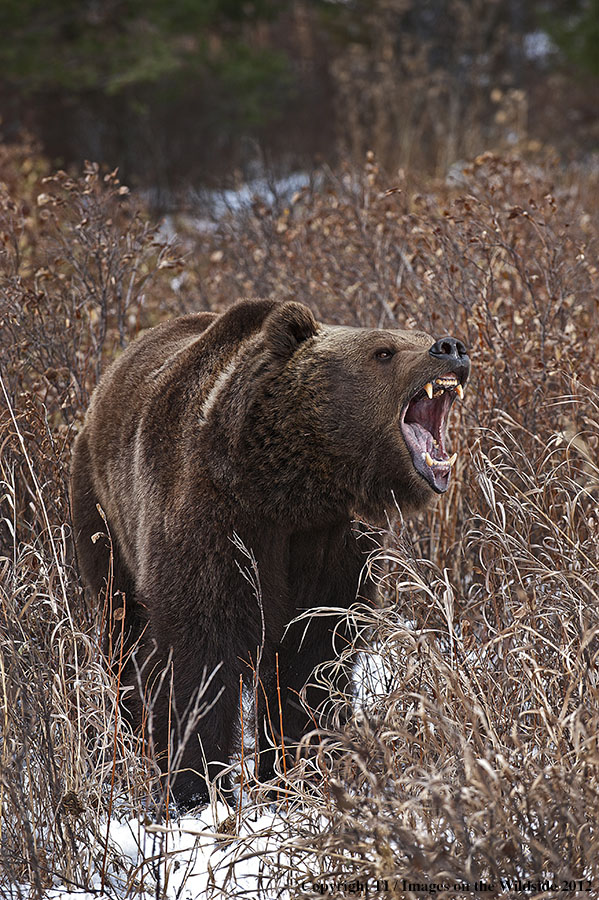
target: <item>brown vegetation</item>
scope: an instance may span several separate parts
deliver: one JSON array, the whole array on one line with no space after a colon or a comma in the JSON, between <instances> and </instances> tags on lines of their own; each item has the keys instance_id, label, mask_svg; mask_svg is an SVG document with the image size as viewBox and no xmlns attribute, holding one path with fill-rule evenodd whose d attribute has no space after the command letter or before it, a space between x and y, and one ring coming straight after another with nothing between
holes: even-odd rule
<instances>
[{"instance_id":1,"label":"brown vegetation","mask_svg":"<svg viewBox=\"0 0 599 900\"><path fill-rule=\"evenodd\" d=\"M3 150L0 165L2 432L2 654L0 661L2 732L0 791L2 876L16 897L26 881L39 897L52 878L83 885L120 869L118 859L104 852L107 814L151 795L153 772L115 713L115 689L97 646L101 611L85 608L73 558L65 484L71 439L101 367L141 326L178 310L221 308L247 294L304 300L323 320L371 325L392 324L460 335L472 350L473 372L461 415L449 428L460 459L451 492L416 522L380 536L382 549L372 558L381 583L381 608L354 611L372 649L361 676L362 705L343 732L326 737L321 754L287 774L287 805L294 836L270 834L271 855L263 896L317 877L405 878L412 882L494 881L505 878L587 879L599 885L597 834L599 696L597 681L599 613L598 496L598 270L593 238L599 223L596 180L543 159L531 162L485 154L465 167L457 187L381 174L373 157L360 172L327 173L320 189L298 194L287 208L260 204L208 235L183 234L184 277L168 282L174 255L160 243L115 178L90 167L80 179L48 174L29 148ZM130 895L141 892L145 874L121 869ZM253 852L251 842L239 842L238 855ZM239 895L233 880L223 894Z\"/></svg>"}]
</instances>

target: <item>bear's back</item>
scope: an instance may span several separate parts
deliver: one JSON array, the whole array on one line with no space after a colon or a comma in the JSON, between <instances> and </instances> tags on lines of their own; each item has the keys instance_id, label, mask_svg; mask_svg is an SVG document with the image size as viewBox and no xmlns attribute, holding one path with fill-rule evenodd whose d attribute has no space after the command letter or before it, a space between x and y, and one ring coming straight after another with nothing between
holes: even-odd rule
<instances>
[{"instance_id":1,"label":"bear's back","mask_svg":"<svg viewBox=\"0 0 599 900\"><path fill-rule=\"evenodd\" d=\"M159 509L173 492L175 483L183 477L189 458L202 440L202 411L218 379L242 346L252 341L275 305L273 301L250 300L229 309L221 315L206 312L189 315L165 322L141 334L104 373L93 395L75 450L95 498L105 511L110 526L130 562L134 553L131 542L143 519L144 508ZM143 483L152 487L140 493L139 484Z\"/></svg>"},{"instance_id":2,"label":"bear's back","mask_svg":"<svg viewBox=\"0 0 599 900\"><path fill-rule=\"evenodd\" d=\"M243 343L254 335L273 308L274 301L247 301L220 314L208 312L191 314L164 322L141 334L106 371L95 390L84 425L90 433L108 428L112 435L125 431L121 436L129 440L131 427L140 420L143 410L163 423L171 422L184 402L193 399L194 405L201 405L222 370Z\"/></svg>"},{"instance_id":3,"label":"bear's back","mask_svg":"<svg viewBox=\"0 0 599 900\"><path fill-rule=\"evenodd\" d=\"M176 361L180 354L194 345L217 316L212 313L201 313L190 315L162 323L141 333L112 364L103 375L92 398L87 417L88 422L92 419L102 405L108 401L114 410L121 406L129 408L137 403L160 374L167 371ZM119 396L126 402L119 404Z\"/></svg>"}]
</instances>

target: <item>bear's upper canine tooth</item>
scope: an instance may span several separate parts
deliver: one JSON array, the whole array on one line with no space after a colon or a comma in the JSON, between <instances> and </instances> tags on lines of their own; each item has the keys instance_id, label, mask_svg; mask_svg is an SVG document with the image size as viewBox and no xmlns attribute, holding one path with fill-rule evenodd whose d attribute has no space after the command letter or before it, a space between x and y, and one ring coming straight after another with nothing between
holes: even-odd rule
<instances>
[{"instance_id":1,"label":"bear's upper canine tooth","mask_svg":"<svg viewBox=\"0 0 599 900\"><path fill-rule=\"evenodd\" d=\"M461 384L458 383L455 388L455 390L460 400L463 400L464 396L464 390Z\"/></svg>"},{"instance_id":2,"label":"bear's upper canine tooth","mask_svg":"<svg viewBox=\"0 0 599 900\"><path fill-rule=\"evenodd\" d=\"M434 462L428 451L425 454L425 462L426 462L428 466L433 466Z\"/></svg>"},{"instance_id":3,"label":"bear's upper canine tooth","mask_svg":"<svg viewBox=\"0 0 599 900\"><path fill-rule=\"evenodd\" d=\"M434 398L433 397L433 386L431 382L425 384L424 389L430 399Z\"/></svg>"},{"instance_id":4,"label":"bear's upper canine tooth","mask_svg":"<svg viewBox=\"0 0 599 900\"><path fill-rule=\"evenodd\" d=\"M448 463L450 467L454 465L457 459L458 455L456 451L448 460Z\"/></svg>"}]
</instances>

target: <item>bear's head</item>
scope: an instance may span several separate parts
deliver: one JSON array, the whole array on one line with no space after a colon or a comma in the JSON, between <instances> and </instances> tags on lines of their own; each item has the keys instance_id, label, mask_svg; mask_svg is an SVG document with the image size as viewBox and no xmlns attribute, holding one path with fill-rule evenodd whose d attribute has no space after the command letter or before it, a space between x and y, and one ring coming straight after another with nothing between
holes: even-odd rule
<instances>
[{"instance_id":1,"label":"bear's head","mask_svg":"<svg viewBox=\"0 0 599 900\"><path fill-rule=\"evenodd\" d=\"M241 367L244 380L237 380L236 408L244 410L242 425L238 415L228 418L239 423L235 445L247 463L245 488L250 491L249 478L256 481L253 503L261 496L273 515L286 516L294 508L296 521L319 519L344 510L376 520L396 502L405 510L419 508L433 496L447 491L456 454L448 450L445 429L450 409L456 398L461 398L471 365L465 346L452 336L436 339L422 332L333 326L317 323L308 307L293 301L276 306L264 321L259 338Z\"/></svg>"}]
</instances>

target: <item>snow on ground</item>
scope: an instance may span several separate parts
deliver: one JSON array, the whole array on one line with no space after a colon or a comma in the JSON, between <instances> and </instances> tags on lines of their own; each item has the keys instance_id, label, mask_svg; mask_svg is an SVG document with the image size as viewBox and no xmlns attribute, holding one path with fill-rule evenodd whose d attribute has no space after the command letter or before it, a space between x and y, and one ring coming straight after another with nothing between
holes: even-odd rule
<instances>
[{"instance_id":1,"label":"snow on ground","mask_svg":"<svg viewBox=\"0 0 599 900\"><path fill-rule=\"evenodd\" d=\"M120 897L133 896L142 900L151 900L158 895L169 900L194 900L201 897L263 897L276 896L283 899L290 895L280 882L281 865L285 865L281 849L293 832L292 822L275 807L252 818L244 817L236 835L219 832L219 824L230 820L231 811L221 802L193 817L189 816L166 825L145 824L136 818L121 822L113 820L110 827L110 859L120 858L119 872L111 869L107 872L103 893L100 875L94 877L90 892L69 890L63 886L48 890L46 900L113 900ZM289 887L301 881L302 874L289 871ZM268 884L276 879L277 887L268 894Z\"/></svg>"},{"instance_id":2,"label":"snow on ground","mask_svg":"<svg viewBox=\"0 0 599 900\"><path fill-rule=\"evenodd\" d=\"M201 898L241 897L285 900L296 895L298 886L315 876L302 862L295 840L299 832L321 830L324 825L316 813L280 802L256 811L244 803L240 820L225 804L218 802L207 807L195 816L184 816L165 825L156 824L139 818L113 819L110 824L107 871L103 885L100 875L95 876L87 891L58 886L45 893L45 900L115 900L132 897L142 900L154 900L158 896L167 900L195 900ZM387 659L373 652L359 655L353 678L357 708L365 705L374 698L388 694L396 676ZM251 695L244 692L245 721L251 721ZM245 733L244 746L249 750L253 744L253 734ZM93 856L100 860L105 849L102 845ZM100 826L100 834L106 833L106 822ZM250 752L244 761L246 766L252 761ZM412 632L414 623L406 622L406 628Z\"/></svg>"},{"instance_id":3,"label":"snow on ground","mask_svg":"<svg viewBox=\"0 0 599 900\"><path fill-rule=\"evenodd\" d=\"M309 187L313 180L304 172L295 172L283 178L271 179L263 177L242 183L239 187L233 189L207 190L196 191L190 198L190 207L201 210L201 214L194 214L179 212L166 214L163 218L160 233L163 239L170 240L178 236L178 223L183 221L188 228L201 234L214 231L220 222L228 215L241 216L250 209L255 201L260 201L269 207L290 202L294 195Z\"/></svg>"}]
</instances>

